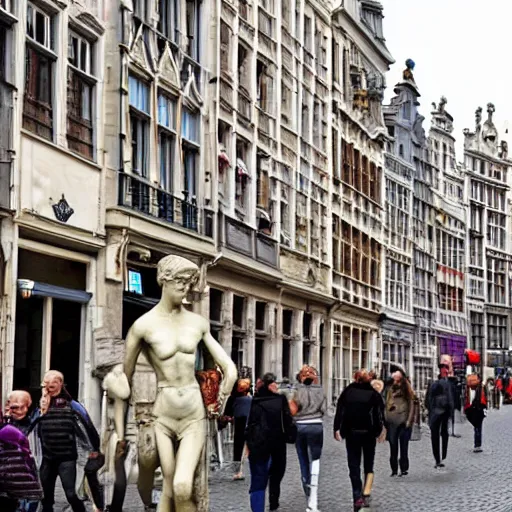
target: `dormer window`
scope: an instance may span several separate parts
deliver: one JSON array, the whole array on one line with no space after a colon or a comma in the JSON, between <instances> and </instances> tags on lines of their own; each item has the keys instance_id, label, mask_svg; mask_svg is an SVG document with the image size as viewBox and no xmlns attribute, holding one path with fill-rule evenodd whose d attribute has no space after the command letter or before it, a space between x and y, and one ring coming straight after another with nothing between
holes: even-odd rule
<instances>
[{"instance_id":1,"label":"dormer window","mask_svg":"<svg viewBox=\"0 0 512 512\"><path fill-rule=\"evenodd\" d=\"M368 3L368 4L363 1L362 6L361 18L364 23L371 31L376 37L380 39L384 39L383 35L382 18L383 20L382 9Z\"/></svg>"}]
</instances>

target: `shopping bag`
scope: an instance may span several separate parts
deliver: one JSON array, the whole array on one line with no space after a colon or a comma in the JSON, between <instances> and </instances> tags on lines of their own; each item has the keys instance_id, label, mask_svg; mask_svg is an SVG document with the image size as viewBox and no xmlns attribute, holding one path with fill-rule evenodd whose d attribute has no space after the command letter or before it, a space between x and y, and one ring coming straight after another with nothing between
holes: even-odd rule
<instances>
[{"instance_id":1,"label":"shopping bag","mask_svg":"<svg viewBox=\"0 0 512 512\"><path fill-rule=\"evenodd\" d=\"M418 424L413 424L411 434L410 440L413 441L420 441L421 439L421 426Z\"/></svg>"}]
</instances>

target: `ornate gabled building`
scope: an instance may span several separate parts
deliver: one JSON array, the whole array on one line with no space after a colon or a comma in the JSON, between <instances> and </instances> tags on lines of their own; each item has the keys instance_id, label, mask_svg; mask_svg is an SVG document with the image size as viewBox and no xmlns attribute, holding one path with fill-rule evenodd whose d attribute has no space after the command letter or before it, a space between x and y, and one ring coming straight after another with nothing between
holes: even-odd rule
<instances>
[{"instance_id":1,"label":"ornate gabled building","mask_svg":"<svg viewBox=\"0 0 512 512\"><path fill-rule=\"evenodd\" d=\"M438 354L451 354L454 360L454 368L464 371L465 365L463 354L467 344L467 316L465 276L466 272L466 209L463 202L464 176L456 162L455 153L455 139L453 135L453 118L445 109L446 101L443 97L432 113L432 119L428 142L431 162L435 175L439 177L438 186L433 188L435 212L435 241L437 312L436 331Z\"/></svg>"},{"instance_id":2,"label":"ornate gabled building","mask_svg":"<svg viewBox=\"0 0 512 512\"><path fill-rule=\"evenodd\" d=\"M421 125L423 119L418 112L419 99L420 95L412 74L413 62L408 60L408 68L404 71L402 81L395 86L395 95L384 109L384 116L390 139L386 144L384 163L386 204L385 217L385 289L383 304L383 314L381 323L383 348L382 355L382 368L384 374L389 375L390 363L394 362L402 364L409 374L413 375L413 360L412 353L415 337L415 328L413 304L413 264L414 246L412 218L415 167L413 161L415 145L424 143Z\"/></svg>"},{"instance_id":3,"label":"ornate gabled building","mask_svg":"<svg viewBox=\"0 0 512 512\"><path fill-rule=\"evenodd\" d=\"M334 397L351 380L354 370L361 367L378 367L383 353L382 341L379 334L379 324L384 292L384 277L383 273L385 202L384 196L383 147L388 138L382 111L382 99L385 86L384 76L393 60L386 47L382 29L382 6L376 2L363 2L352 0L334 10L332 18L333 41L332 130L332 266L332 293L339 303L331 314L332 349L331 392Z\"/></svg>"},{"instance_id":4,"label":"ornate gabled building","mask_svg":"<svg viewBox=\"0 0 512 512\"><path fill-rule=\"evenodd\" d=\"M509 170L510 166L507 143L499 140L499 135L493 120L495 108L490 102L487 106L487 119L482 122L482 107L478 108L475 115L475 128L473 132L468 129L464 130L464 159L466 174L466 195L469 206L467 267L469 338L469 347L483 353L484 365L490 367L512 366L510 355L511 304L510 292L511 258L510 226L510 209L511 199Z\"/></svg>"}]
</instances>

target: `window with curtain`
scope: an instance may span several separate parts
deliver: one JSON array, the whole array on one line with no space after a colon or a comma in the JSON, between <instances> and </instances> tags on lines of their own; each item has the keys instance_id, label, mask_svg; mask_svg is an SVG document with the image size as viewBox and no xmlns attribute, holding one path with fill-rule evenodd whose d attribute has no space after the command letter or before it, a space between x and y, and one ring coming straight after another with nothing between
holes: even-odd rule
<instances>
[{"instance_id":1,"label":"window with curtain","mask_svg":"<svg viewBox=\"0 0 512 512\"><path fill-rule=\"evenodd\" d=\"M129 77L129 93L130 115L132 153L132 171L146 178L149 176L149 128L151 119L150 114L150 86L131 74Z\"/></svg>"}]
</instances>

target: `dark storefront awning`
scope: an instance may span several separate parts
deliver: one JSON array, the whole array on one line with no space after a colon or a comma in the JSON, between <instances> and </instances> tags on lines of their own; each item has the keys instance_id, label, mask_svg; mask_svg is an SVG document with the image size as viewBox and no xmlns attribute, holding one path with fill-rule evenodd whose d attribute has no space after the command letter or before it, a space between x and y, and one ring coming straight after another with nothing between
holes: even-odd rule
<instances>
[{"instance_id":1,"label":"dark storefront awning","mask_svg":"<svg viewBox=\"0 0 512 512\"><path fill-rule=\"evenodd\" d=\"M77 290L24 279L17 279L18 289L25 298L28 298L32 296L49 297L56 299L64 300L86 304L90 301L93 294L82 290Z\"/></svg>"}]
</instances>

